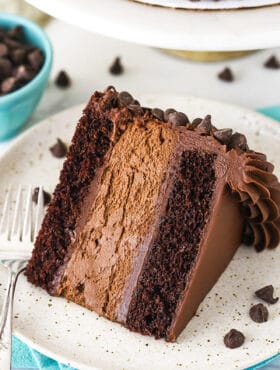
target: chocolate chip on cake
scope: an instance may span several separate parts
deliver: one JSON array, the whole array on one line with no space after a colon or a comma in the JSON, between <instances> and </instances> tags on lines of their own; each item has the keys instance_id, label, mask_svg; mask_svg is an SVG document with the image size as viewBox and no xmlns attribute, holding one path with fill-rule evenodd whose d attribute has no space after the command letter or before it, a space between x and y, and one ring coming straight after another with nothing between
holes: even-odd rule
<instances>
[{"instance_id":1,"label":"chocolate chip on cake","mask_svg":"<svg viewBox=\"0 0 280 370\"><path fill-rule=\"evenodd\" d=\"M244 151L247 151L248 149L247 141L246 136L240 133L236 132L230 138L229 145L228 143L229 149L236 148L238 148Z\"/></svg>"},{"instance_id":2,"label":"chocolate chip on cake","mask_svg":"<svg viewBox=\"0 0 280 370\"><path fill-rule=\"evenodd\" d=\"M181 112L173 112L168 115L168 122L176 126L185 126L189 121L188 117L183 113Z\"/></svg>"},{"instance_id":3,"label":"chocolate chip on cake","mask_svg":"<svg viewBox=\"0 0 280 370\"><path fill-rule=\"evenodd\" d=\"M58 74L55 80L55 83L58 87L65 88L69 87L71 84L71 80L69 76L66 71L62 70L58 73Z\"/></svg>"},{"instance_id":4,"label":"chocolate chip on cake","mask_svg":"<svg viewBox=\"0 0 280 370\"><path fill-rule=\"evenodd\" d=\"M237 348L243 345L245 338L243 334L239 331L235 329L231 329L224 337L224 343L226 346L227 347L232 349Z\"/></svg>"},{"instance_id":5,"label":"chocolate chip on cake","mask_svg":"<svg viewBox=\"0 0 280 370\"><path fill-rule=\"evenodd\" d=\"M134 100L132 96L128 92L124 91L122 91L121 93L120 91L118 98L119 96L119 101L123 104L127 106L127 105L132 104Z\"/></svg>"},{"instance_id":6,"label":"chocolate chip on cake","mask_svg":"<svg viewBox=\"0 0 280 370\"><path fill-rule=\"evenodd\" d=\"M169 118L169 114L176 112L176 110L172 108L169 108L165 110L164 114L164 118L165 122L168 122Z\"/></svg>"},{"instance_id":7,"label":"chocolate chip on cake","mask_svg":"<svg viewBox=\"0 0 280 370\"><path fill-rule=\"evenodd\" d=\"M162 121L164 120L164 112L163 110L158 108L154 108L153 110L152 108L152 113L154 117Z\"/></svg>"},{"instance_id":8,"label":"chocolate chip on cake","mask_svg":"<svg viewBox=\"0 0 280 370\"><path fill-rule=\"evenodd\" d=\"M279 299L279 297L273 298L274 288L272 285L268 285L256 291L255 294L256 296L266 302L271 304L275 304Z\"/></svg>"},{"instance_id":9,"label":"chocolate chip on cake","mask_svg":"<svg viewBox=\"0 0 280 370\"><path fill-rule=\"evenodd\" d=\"M194 128L195 128L202 122L202 118L195 118L191 123L191 127Z\"/></svg>"},{"instance_id":10,"label":"chocolate chip on cake","mask_svg":"<svg viewBox=\"0 0 280 370\"><path fill-rule=\"evenodd\" d=\"M124 72L124 68L121 62L121 61L120 57L116 57L109 69L110 73L113 75L120 75Z\"/></svg>"},{"instance_id":11,"label":"chocolate chip on cake","mask_svg":"<svg viewBox=\"0 0 280 370\"><path fill-rule=\"evenodd\" d=\"M209 135L212 127L211 119L211 115L206 115L202 121L198 124L197 129L198 132L205 135Z\"/></svg>"},{"instance_id":12,"label":"chocolate chip on cake","mask_svg":"<svg viewBox=\"0 0 280 370\"><path fill-rule=\"evenodd\" d=\"M44 206L48 204L51 200L51 195L47 192L43 190L43 202ZM36 187L33 192L32 199L33 202L37 204L38 203L39 187Z\"/></svg>"},{"instance_id":13,"label":"chocolate chip on cake","mask_svg":"<svg viewBox=\"0 0 280 370\"><path fill-rule=\"evenodd\" d=\"M232 135L232 129L227 128L225 129L221 129L214 132L213 131L213 136L220 142L223 144L227 145L229 142Z\"/></svg>"},{"instance_id":14,"label":"chocolate chip on cake","mask_svg":"<svg viewBox=\"0 0 280 370\"><path fill-rule=\"evenodd\" d=\"M249 314L251 318L254 322L261 323L266 322L268 319L268 311L266 307L261 303L259 304L257 304L251 307L249 311Z\"/></svg>"},{"instance_id":15,"label":"chocolate chip on cake","mask_svg":"<svg viewBox=\"0 0 280 370\"><path fill-rule=\"evenodd\" d=\"M62 158L66 156L67 152L67 147L65 143L61 140L58 137L57 141L58 142L51 147L50 146L50 150L53 156L57 158Z\"/></svg>"},{"instance_id":16,"label":"chocolate chip on cake","mask_svg":"<svg viewBox=\"0 0 280 370\"><path fill-rule=\"evenodd\" d=\"M275 55L272 55L264 64L265 67L271 69L279 69L280 67L280 63L278 59Z\"/></svg>"},{"instance_id":17,"label":"chocolate chip on cake","mask_svg":"<svg viewBox=\"0 0 280 370\"><path fill-rule=\"evenodd\" d=\"M133 104L128 105L128 109L134 113L139 115L143 114L143 110L141 106L139 104L135 104L135 102L133 102Z\"/></svg>"},{"instance_id":18,"label":"chocolate chip on cake","mask_svg":"<svg viewBox=\"0 0 280 370\"><path fill-rule=\"evenodd\" d=\"M218 76L219 79L226 82L232 82L234 80L234 76L232 70L229 68L227 67L219 73Z\"/></svg>"}]
</instances>

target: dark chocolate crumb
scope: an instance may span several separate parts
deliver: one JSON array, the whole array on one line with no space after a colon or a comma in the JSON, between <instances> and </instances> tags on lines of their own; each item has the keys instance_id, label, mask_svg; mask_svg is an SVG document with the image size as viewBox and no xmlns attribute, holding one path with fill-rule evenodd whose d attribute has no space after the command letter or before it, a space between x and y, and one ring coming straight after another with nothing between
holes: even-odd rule
<instances>
[{"instance_id":1,"label":"dark chocolate crumb","mask_svg":"<svg viewBox=\"0 0 280 370\"><path fill-rule=\"evenodd\" d=\"M227 128L225 129L221 129L214 132L213 131L213 135L217 140L223 144L227 145L229 142L232 135L232 129Z\"/></svg>"},{"instance_id":2,"label":"dark chocolate crumb","mask_svg":"<svg viewBox=\"0 0 280 370\"><path fill-rule=\"evenodd\" d=\"M121 62L121 61L120 57L116 57L109 69L110 73L113 75L120 75L124 72L124 68Z\"/></svg>"},{"instance_id":3,"label":"dark chocolate crumb","mask_svg":"<svg viewBox=\"0 0 280 370\"><path fill-rule=\"evenodd\" d=\"M204 119L198 124L197 128L197 132L201 133L199 134L209 135L212 127L211 120L211 115L206 115Z\"/></svg>"},{"instance_id":4,"label":"dark chocolate crumb","mask_svg":"<svg viewBox=\"0 0 280 370\"><path fill-rule=\"evenodd\" d=\"M229 149L231 149L238 148L244 151L248 150L248 148L246 136L240 133L236 132L230 138L229 145L228 143Z\"/></svg>"},{"instance_id":5,"label":"dark chocolate crumb","mask_svg":"<svg viewBox=\"0 0 280 370\"><path fill-rule=\"evenodd\" d=\"M123 104L127 106L133 103L134 100L132 96L128 92L124 91L123 91L119 93L119 101Z\"/></svg>"},{"instance_id":6,"label":"dark chocolate crumb","mask_svg":"<svg viewBox=\"0 0 280 370\"><path fill-rule=\"evenodd\" d=\"M55 80L55 83L58 87L65 88L69 87L71 84L71 80L69 76L66 71L62 70L58 73L58 74Z\"/></svg>"},{"instance_id":7,"label":"dark chocolate crumb","mask_svg":"<svg viewBox=\"0 0 280 370\"><path fill-rule=\"evenodd\" d=\"M57 141L58 142L51 147L50 146L50 150L53 156L57 158L62 158L66 156L67 152L67 147L65 143L58 138Z\"/></svg>"},{"instance_id":8,"label":"dark chocolate crumb","mask_svg":"<svg viewBox=\"0 0 280 370\"><path fill-rule=\"evenodd\" d=\"M243 345L245 338L243 334L239 331L235 329L231 329L224 337L224 342L225 346L232 349L237 348Z\"/></svg>"},{"instance_id":9,"label":"dark chocolate crumb","mask_svg":"<svg viewBox=\"0 0 280 370\"><path fill-rule=\"evenodd\" d=\"M280 67L280 63L278 59L275 55L270 56L269 58L264 64L265 67L271 69L279 69Z\"/></svg>"},{"instance_id":10,"label":"dark chocolate crumb","mask_svg":"<svg viewBox=\"0 0 280 370\"><path fill-rule=\"evenodd\" d=\"M176 126L186 126L187 123L189 123L189 119L188 118L184 113L180 112L173 112L168 115L168 122Z\"/></svg>"},{"instance_id":11,"label":"dark chocolate crumb","mask_svg":"<svg viewBox=\"0 0 280 370\"><path fill-rule=\"evenodd\" d=\"M85 288L84 283L79 283L76 287L77 291L80 293L82 293L84 290L84 286Z\"/></svg>"},{"instance_id":12,"label":"dark chocolate crumb","mask_svg":"<svg viewBox=\"0 0 280 370\"><path fill-rule=\"evenodd\" d=\"M252 306L249 311L249 314L251 318L254 322L261 323L266 322L268 319L268 311L266 307L261 303Z\"/></svg>"},{"instance_id":13,"label":"dark chocolate crumb","mask_svg":"<svg viewBox=\"0 0 280 370\"><path fill-rule=\"evenodd\" d=\"M51 195L47 192L44 190L43 191L43 202L44 206L48 204L51 200ZM39 187L36 187L33 192L32 199L33 202L37 204L38 202Z\"/></svg>"},{"instance_id":14,"label":"dark chocolate crumb","mask_svg":"<svg viewBox=\"0 0 280 370\"><path fill-rule=\"evenodd\" d=\"M152 112L153 116L161 121L165 120L164 119L164 111L158 108L154 108L153 110L152 108Z\"/></svg>"},{"instance_id":15,"label":"dark chocolate crumb","mask_svg":"<svg viewBox=\"0 0 280 370\"><path fill-rule=\"evenodd\" d=\"M268 285L256 291L255 294L256 296L266 302L271 304L275 304L279 299L279 297L273 298L274 288L272 285Z\"/></svg>"},{"instance_id":16,"label":"dark chocolate crumb","mask_svg":"<svg viewBox=\"0 0 280 370\"><path fill-rule=\"evenodd\" d=\"M218 76L219 79L226 82L230 82L234 81L234 77L232 72L230 68L227 67L219 73Z\"/></svg>"}]
</instances>

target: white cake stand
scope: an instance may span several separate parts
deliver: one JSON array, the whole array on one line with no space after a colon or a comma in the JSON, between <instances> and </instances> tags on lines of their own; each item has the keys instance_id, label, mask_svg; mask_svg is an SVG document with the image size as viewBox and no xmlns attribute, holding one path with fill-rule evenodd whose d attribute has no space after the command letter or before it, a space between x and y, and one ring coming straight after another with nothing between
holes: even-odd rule
<instances>
[{"instance_id":1,"label":"white cake stand","mask_svg":"<svg viewBox=\"0 0 280 370\"><path fill-rule=\"evenodd\" d=\"M88 30L119 39L141 44L168 49L200 51L229 51L252 50L274 47L280 45L280 4L268 7L226 11L199 11L183 10L151 6L127 0L108 0L104 1L96 0L26 0L31 4L55 17Z\"/></svg>"}]
</instances>

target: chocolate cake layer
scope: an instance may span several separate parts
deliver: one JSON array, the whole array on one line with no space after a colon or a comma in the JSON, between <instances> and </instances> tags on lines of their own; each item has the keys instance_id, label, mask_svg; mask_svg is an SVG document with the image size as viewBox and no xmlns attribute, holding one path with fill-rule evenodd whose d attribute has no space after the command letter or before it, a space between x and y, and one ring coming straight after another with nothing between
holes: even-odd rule
<instances>
[{"instance_id":1,"label":"chocolate cake layer","mask_svg":"<svg viewBox=\"0 0 280 370\"><path fill-rule=\"evenodd\" d=\"M135 331L171 341L175 340L194 314L202 300L215 283L230 261L242 240L254 246L257 251L278 246L280 237L280 185L273 171L273 165L266 161L266 156L249 149L245 136L228 129L217 130L211 123L211 117L199 118L190 123L186 115L173 109L165 110L144 108L127 92L118 93L110 86L104 93L96 92L90 100L78 125L55 191L38 237L26 271L28 280L55 295L61 295Z\"/></svg>"}]
</instances>

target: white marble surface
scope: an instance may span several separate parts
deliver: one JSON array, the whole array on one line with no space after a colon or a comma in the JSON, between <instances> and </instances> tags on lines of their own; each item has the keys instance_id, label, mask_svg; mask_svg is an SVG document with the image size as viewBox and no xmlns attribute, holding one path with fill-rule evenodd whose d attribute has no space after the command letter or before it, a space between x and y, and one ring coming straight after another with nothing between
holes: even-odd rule
<instances>
[{"instance_id":1,"label":"white marble surface","mask_svg":"<svg viewBox=\"0 0 280 370\"><path fill-rule=\"evenodd\" d=\"M78 103L85 102L93 91L97 89L104 89L107 85L112 84L118 88L131 91L134 95L148 93L184 93L233 103L253 108L280 104L279 88L280 84L280 71L268 70L262 67L263 62L273 53L280 55L280 49L262 51L235 61L216 63L199 63L189 62L168 56L158 50L114 40L85 32L81 30L58 21L53 21L47 26L47 31L53 43L55 55L52 77L46 92L37 110L32 116L25 129L52 114ZM59 90L53 83L54 77L59 69L66 69L72 78L73 84L69 90ZM124 75L118 77L112 76L108 73L108 67L116 55L122 56L125 71ZM216 75L225 65L231 66L236 76L236 81L231 84L217 80ZM265 367L265 369L280 369L280 361L278 360ZM0 153L4 151L12 141L0 144Z\"/></svg>"}]
</instances>

